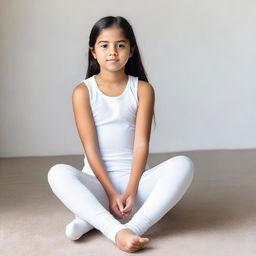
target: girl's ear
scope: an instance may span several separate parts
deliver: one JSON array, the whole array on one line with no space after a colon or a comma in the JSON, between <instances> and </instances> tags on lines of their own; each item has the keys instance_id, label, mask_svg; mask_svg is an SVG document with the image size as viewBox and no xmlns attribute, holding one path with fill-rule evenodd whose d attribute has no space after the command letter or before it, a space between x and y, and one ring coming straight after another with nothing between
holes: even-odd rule
<instances>
[{"instance_id":1,"label":"girl's ear","mask_svg":"<svg viewBox=\"0 0 256 256\"><path fill-rule=\"evenodd\" d=\"M135 47L133 47L132 49L131 47L130 56L128 57L132 57L134 50Z\"/></svg>"},{"instance_id":2,"label":"girl's ear","mask_svg":"<svg viewBox=\"0 0 256 256\"><path fill-rule=\"evenodd\" d=\"M96 54L95 56L94 48L93 47L89 47L92 54L95 59L96 59Z\"/></svg>"}]
</instances>

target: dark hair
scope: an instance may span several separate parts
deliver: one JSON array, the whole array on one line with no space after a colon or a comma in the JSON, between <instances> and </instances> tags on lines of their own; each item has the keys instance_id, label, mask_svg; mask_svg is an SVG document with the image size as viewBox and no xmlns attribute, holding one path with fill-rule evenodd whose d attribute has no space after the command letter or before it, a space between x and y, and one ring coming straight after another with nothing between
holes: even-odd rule
<instances>
[{"instance_id":1,"label":"dark hair","mask_svg":"<svg viewBox=\"0 0 256 256\"><path fill-rule=\"evenodd\" d=\"M97 21L93 27L90 33L89 40L89 46L94 49L97 38L103 29L108 28L114 26L120 28L123 32L125 37L129 40L131 48L134 48L132 56L129 59L125 66L125 74L130 75L137 77L141 80L148 82L147 76L142 63L140 54L134 33L132 27L126 19L120 16L106 16ZM97 61L93 56L90 48L89 47L88 53L88 66L86 75L85 79L86 79L100 72L100 67ZM155 122L155 114L153 109L154 124Z\"/></svg>"}]
</instances>

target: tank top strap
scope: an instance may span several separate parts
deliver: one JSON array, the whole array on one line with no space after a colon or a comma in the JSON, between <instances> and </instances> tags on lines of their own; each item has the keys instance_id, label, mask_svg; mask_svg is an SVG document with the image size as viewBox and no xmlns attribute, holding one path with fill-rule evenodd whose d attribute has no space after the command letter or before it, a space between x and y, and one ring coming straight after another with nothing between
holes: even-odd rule
<instances>
[{"instance_id":1,"label":"tank top strap","mask_svg":"<svg viewBox=\"0 0 256 256\"><path fill-rule=\"evenodd\" d=\"M96 99L96 94L97 92L92 79L93 77L92 76L86 79L81 81L88 89L90 99L90 103L91 107L94 105L95 97Z\"/></svg>"},{"instance_id":2,"label":"tank top strap","mask_svg":"<svg viewBox=\"0 0 256 256\"><path fill-rule=\"evenodd\" d=\"M130 90L132 97L134 100L137 105L138 103L138 79L139 81L138 77L132 76L130 76L131 78L130 86Z\"/></svg>"}]
</instances>

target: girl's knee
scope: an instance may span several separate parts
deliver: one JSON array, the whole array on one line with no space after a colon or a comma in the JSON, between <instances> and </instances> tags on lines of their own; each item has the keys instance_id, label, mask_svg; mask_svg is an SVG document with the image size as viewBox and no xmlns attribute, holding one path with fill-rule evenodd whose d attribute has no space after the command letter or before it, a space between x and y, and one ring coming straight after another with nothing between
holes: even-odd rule
<instances>
[{"instance_id":1,"label":"girl's knee","mask_svg":"<svg viewBox=\"0 0 256 256\"><path fill-rule=\"evenodd\" d=\"M175 156L174 158L179 161L181 161L181 162L190 166L190 168L193 168L193 161L188 156L182 155L178 155L180 156Z\"/></svg>"},{"instance_id":2,"label":"girl's knee","mask_svg":"<svg viewBox=\"0 0 256 256\"><path fill-rule=\"evenodd\" d=\"M193 177L194 173L194 164L192 160L188 156L182 155L178 155L180 156L171 157L173 158L168 159L168 161L172 162L172 161L176 163L181 168L187 172L188 174L189 175Z\"/></svg>"},{"instance_id":3,"label":"girl's knee","mask_svg":"<svg viewBox=\"0 0 256 256\"><path fill-rule=\"evenodd\" d=\"M48 177L48 182L50 185L52 181L56 179L59 179L60 176L63 176L64 173L67 168L67 165L65 164L54 164L56 165L52 166L48 172L47 179Z\"/></svg>"},{"instance_id":4,"label":"girl's knee","mask_svg":"<svg viewBox=\"0 0 256 256\"><path fill-rule=\"evenodd\" d=\"M192 160L187 156L181 155L180 158L182 162L185 166L186 171L187 173L187 177L189 177L190 181L191 179L191 182L194 176L194 164Z\"/></svg>"}]
</instances>

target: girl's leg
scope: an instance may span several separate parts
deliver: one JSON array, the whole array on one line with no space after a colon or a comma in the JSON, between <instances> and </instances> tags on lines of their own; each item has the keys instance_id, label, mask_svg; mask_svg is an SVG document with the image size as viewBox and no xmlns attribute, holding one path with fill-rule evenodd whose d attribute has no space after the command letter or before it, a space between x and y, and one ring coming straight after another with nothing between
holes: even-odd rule
<instances>
[{"instance_id":1,"label":"girl's leg","mask_svg":"<svg viewBox=\"0 0 256 256\"><path fill-rule=\"evenodd\" d=\"M193 162L186 156L176 156L165 161L151 169L147 170L142 174L137 192L137 199L135 207L139 209L133 216L129 222L124 225L136 234L140 236L146 232L151 226L157 222L181 199L193 180L194 167ZM121 180L121 193L124 193L130 176L128 174L125 179Z\"/></svg>"},{"instance_id":2,"label":"girl's leg","mask_svg":"<svg viewBox=\"0 0 256 256\"><path fill-rule=\"evenodd\" d=\"M76 240L80 238L83 235L89 231L95 228L86 221L82 219L77 216L76 215L74 220L73 220L66 226L65 233L68 238L72 240Z\"/></svg>"},{"instance_id":3,"label":"girl's leg","mask_svg":"<svg viewBox=\"0 0 256 256\"><path fill-rule=\"evenodd\" d=\"M109 211L108 207L103 207L108 205L108 198L104 189L96 177L86 174L79 170L69 165L63 164L56 164L48 171L48 181L53 192L62 202L65 206L81 219L84 220L104 234L108 238L115 243L115 237L118 231L123 229L127 229L125 225L121 224Z\"/></svg>"},{"instance_id":4,"label":"girl's leg","mask_svg":"<svg viewBox=\"0 0 256 256\"><path fill-rule=\"evenodd\" d=\"M89 231L94 228L94 227L84 220L75 215L75 219L69 223L66 227L65 233L68 238L72 240L76 240ZM102 187L97 178L93 176L93 181L98 184L97 185L92 187L92 191L98 200L105 197L106 199L105 192ZM120 194L118 180L120 179L116 176L119 176L123 174L123 172L109 172L110 180L111 178L112 183L116 189L116 190ZM104 200L103 199L102 204L105 208L109 210L109 205L108 200ZM100 194L95 193L95 190L94 192L96 186L100 186L101 188L102 193ZM118 220L123 224L126 223L125 219L120 219L122 220Z\"/></svg>"}]
</instances>

